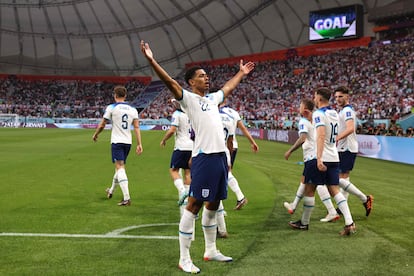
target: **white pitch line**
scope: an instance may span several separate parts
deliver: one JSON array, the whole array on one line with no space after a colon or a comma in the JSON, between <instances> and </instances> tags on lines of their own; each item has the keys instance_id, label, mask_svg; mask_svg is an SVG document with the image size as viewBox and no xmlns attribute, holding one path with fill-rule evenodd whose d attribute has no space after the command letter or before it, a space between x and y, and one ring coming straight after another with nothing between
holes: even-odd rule
<instances>
[{"instance_id":1,"label":"white pitch line","mask_svg":"<svg viewBox=\"0 0 414 276\"><path fill-rule=\"evenodd\" d=\"M135 226L131 226L115 230L106 234L74 234L56 233L58 234L50 233L4 233L6 232L0 233L0 237L3 236L9 236L32 237L53 237L74 238L102 238L125 239L164 239L177 240L179 236L162 236L156 235L158 236L146 235L121 235L122 232L125 232L133 229L149 227L160 226L179 225L176 223L160 223L158 224L150 224Z\"/></svg>"},{"instance_id":2,"label":"white pitch line","mask_svg":"<svg viewBox=\"0 0 414 276\"><path fill-rule=\"evenodd\" d=\"M132 235L110 235L104 234L106 235L82 234L66 234L62 233L56 234L50 233L0 233L0 236L19 236L40 237L54 237L75 238L108 238L129 239L168 239L177 240L179 236L156 236L142 235L138 236Z\"/></svg>"}]
</instances>

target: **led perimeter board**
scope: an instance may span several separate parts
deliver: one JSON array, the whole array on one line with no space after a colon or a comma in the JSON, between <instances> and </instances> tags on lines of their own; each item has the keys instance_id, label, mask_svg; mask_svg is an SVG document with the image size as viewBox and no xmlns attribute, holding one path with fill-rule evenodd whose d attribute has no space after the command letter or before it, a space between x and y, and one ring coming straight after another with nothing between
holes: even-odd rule
<instances>
[{"instance_id":1,"label":"led perimeter board","mask_svg":"<svg viewBox=\"0 0 414 276\"><path fill-rule=\"evenodd\" d=\"M312 42L320 42L330 40L358 38L362 36L363 32L363 9L362 5L350 5L352 6L347 6L322 10L312 11L309 12L309 40Z\"/></svg>"}]
</instances>

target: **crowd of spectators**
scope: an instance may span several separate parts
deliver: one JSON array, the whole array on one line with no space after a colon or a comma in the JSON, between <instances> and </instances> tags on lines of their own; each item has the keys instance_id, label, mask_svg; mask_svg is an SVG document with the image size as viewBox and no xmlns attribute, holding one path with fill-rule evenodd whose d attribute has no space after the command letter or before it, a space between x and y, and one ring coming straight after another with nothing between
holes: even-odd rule
<instances>
[{"instance_id":1,"label":"crowd of spectators","mask_svg":"<svg viewBox=\"0 0 414 276\"><path fill-rule=\"evenodd\" d=\"M44 80L40 81L26 80L19 79L13 76L0 80L0 113L12 113L27 117L64 118L98 118L102 117L104 110L108 104L113 103L113 87L117 84L108 82L61 80ZM128 90L128 99L132 101L141 92L145 89L145 85L138 81L130 81L125 84Z\"/></svg>"},{"instance_id":2,"label":"crowd of spectators","mask_svg":"<svg viewBox=\"0 0 414 276\"><path fill-rule=\"evenodd\" d=\"M257 63L256 68L237 88L228 101L229 105L238 110L243 119L250 125L262 128L277 128L294 129L299 119L298 108L300 101L303 97L312 97L316 87L324 86L332 88L342 85L349 86L352 92L351 103L356 110L359 118L362 122L380 119L395 121L406 115L411 113L414 106L414 40L408 37L390 44L377 43L371 47L352 48L322 56L301 57L297 56L285 61L269 61ZM202 64L209 75L212 87L220 87L236 73L238 64L212 66L208 64ZM140 114L144 118L157 119L161 117L167 117L171 115L171 108L165 109L170 95L166 90ZM395 130L391 123L388 128L380 124L376 129L385 127L386 131L376 132L386 135L401 135L402 128ZM374 126L365 128L361 125L361 132L366 133L373 132ZM183 80L179 77L184 87Z\"/></svg>"},{"instance_id":3,"label":"crowd of spectators","mask_svg":"<svg viewBox=\"0 0 414 276\"><path fill-rule=\"evenodd\" d=\"M299 119L298 108L301 99L305 97L312 98L315 88L325 86L333 89L337 86L344 85L351 89L351 103L357 112L359 120L366 122L378 119L385 119L395 121L410 113L414 105L414 38L406 37L388 44L375 43L369 47L352 48L325 55L305 57L293 56L286 60L271 60L257 63L256 68L236 89L228 101L229 105L238 110L242 118L251 126L274 129L276 128L295 129ZM42 117L97 118L102 116L105 106L113 100L111 94L114 83L79 81L25 81L10 77L0 81L0 113L15 113L23 116ZM167 103L171 96L165 88L149 105L140 112L140 118L154 119L169 118L174 108ZM228 64L213 66L209 64L202 64L209 75L212 88L221 86L237 72L239 64ZM360 126L360 133L391 135L407 135L391 123L389 126L364 124ZM135 80L126 84L129 93L128 100L133 101L146 86ZM178 81L186 88L182 76L177 76Z\"/></svg>"}]
</instances>

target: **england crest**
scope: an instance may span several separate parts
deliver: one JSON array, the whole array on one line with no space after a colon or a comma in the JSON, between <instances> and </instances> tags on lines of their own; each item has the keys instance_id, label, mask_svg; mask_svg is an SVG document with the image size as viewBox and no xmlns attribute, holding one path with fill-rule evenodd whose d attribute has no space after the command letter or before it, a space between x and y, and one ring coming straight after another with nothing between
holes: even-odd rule
<instances>
[{"instance_id":1,"label":"england crest","mask_svg":"<svg viewBox=\"0 0 414 276\"><path fill-rule=\"evenodd\" d=\"M209 189L202 189L202 196L203 198L207 198L209 195Z\"/></svg>"}]
</instances>

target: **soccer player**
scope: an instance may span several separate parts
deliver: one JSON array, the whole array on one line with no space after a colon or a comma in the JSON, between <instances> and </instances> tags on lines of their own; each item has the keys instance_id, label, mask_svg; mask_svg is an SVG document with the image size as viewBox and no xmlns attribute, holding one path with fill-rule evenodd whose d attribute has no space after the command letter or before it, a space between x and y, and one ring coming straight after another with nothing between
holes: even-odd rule
<instances>
[{"instance_id":1,"label":"soccer player","mask_svg":"<svg viewBox=\"0 0 414 276\"><path fill-rule=\"evenodd\" d=\"M202 225L205 242L204 260L209 261L231 262L232 258L224 255L217 250L216 245L217 226L216 221L216 212L221 201L227 197L227 188L228 168L225 151L224 135L218 105L233 91L243 78L254 69L254 63L250 62L244 64L241 59L239 71L216 93L206 94L209 90L209 77L202 67L192 67L185 73L185 81L191 88L191 92L184 89L176 80L172 79L164 69L155 60L148 43L141 41L141 50L151 66L159 77L180 103L181 107L190 119L195 135L194 147L192 153L191 178L190 192L187 205L179 224L179 235L180 253L179 268L188 273L199 273L200 269L193 264L190 255L190 250L194 228L194 220L205 203L205 208L202 214Z\"/></svg>"},{"instance_id":2,"label":"soccer player","mask_svg":"<svg viewBox=\"0 0 414 276\"><path fill-rule=\"evenodd\" d=\"M250 142L251 146L253 152L258 152L259 148L255 141L247 129L244 125L238 112L227 105L225 100L220 106L220 112L226 113L231 117L234 124L235 129L239 128L247 138ZM239 210L248 203L248 199L244 195L239 185L237 180L230 170L229 175L228 185L235 194L237 199L236 205L234 209ZM232 145L233 145L231 153L231 167L233 168L238 148L238 143L235 135L234 134Z\"/></svg>"},{"instance_id":3,"label":"soccer player","mask_svg":"<svg viewBox=\"0 0 414 276\"><path fill-rule=\"evenodd\" d=\"M113 94L115 102L107 107L101 121L97 127L93 136L93 141L98 141L98 136L104 129L107 123L112 123L111 140L111 145L112 161L115 165L115 174L114 174L111 187L106 189L107 197L112 198L114 190L118 183L123 193L123 199L117 204L120 206L129 206L131 203L128 184L128 180L126 172L125 164L131 148L132 142L131 126L133 126L133 130L135 134L137 147L136 145L135 153L139 155L143 152L143 150L139 125L139 119L137 110L126 102L127 91L125 87L121 86L115 86Z\"/></svg>"},{"instance_id":4,"label":"soccer player","mask_svg":"<svg viewBox=\"0 0 414 276\"><path fill-rule=\"evenodd\" d=\"M232 152L233 148L233 143L236 129L236 125L234 121L234 117L231 116L220 108L219 109L220 115L222 122L223 126L223 130L225 138L225 144L226 146L225 151L227 159L228 171L228 186L232 182L238 184L237 179L232 175L231 171L232 167L231 162L231 156L230 152ZM222 200L217 211L217 231L218 237L223 238L227 238L228 236L226 224L225 219L225 212Z\"/></svg>"},{"instance_id":5,"label":"soccer player","mask_svg":"<svg viewBox=\"0 0 414 276\"><path fill-rule=\"evenodd\" d=\"M172 116L170 129L166 133L160 142L160 146L165 147L166 141L174 135L175 135L175 139L174 150L171 157L170 167L169 171L178 192L178 203L180 207L180 214L182 215L185 207L184 203L187 196L188 196L189 186L191 182L191 179L189 163L193 146L193 141L190 137L191 126L190 121L186 114L182 110L177 100L173 99L170 101L176 109ZM183 170L184 181L183 179L180 170Z\"/></svg>"},{"instance_id":6,"label":"soccer player","mask_svg":"<svg viewBox=\"0 0 414 276\"><path fill-rule=\"evenodd\" d=\"M339 157L336 146L336 139L338 128L338 113L329 106L329 101L332 93L330 89L322 87L316 90L314 97L315 104L318 109L312 114L312 119L316 132L316 159L306 162L304 171L305 179L305 191L303 201L303 212L301 220L288 222L292 228L302 230L308 230L310 219L315 203L315 199L314 195L317 185L322 185L326 184L329 192L336 202L344 217L345 222L345 226L339 235L349 235L356 232L356 227L354 222L346 199L340 191L338 186L339 182L339 174L338 170L339 164Z\"/></svg>"},{"instance_id":7,"label":"soccer player","mask_svg":"<svg viewBox=\"0 0 414 276\"><path fill-rule=\"evenodd\" d=\"M291 147L284 155L284 156L287 161L292 153L302 146L303 152L303 159L305 163L305 168L308 167L306 163L316 158L315 130L312 124L312 113L314 109L314 102L309 99L303 99L300 104L299 112L302 116L298 123L299 129L299 137ZM321 219L322 222L330 222L338 220L340 217L332 203L330 195L325 185L318 185L317 190L318 194L328 211L327 217ZM284 206L290 214L294 213L299 202L303 197L305 189L304 179L305 171L304 171L294 199L292 203L284 202Z\"/></svg>"},{"instance_id":8,"label":"soccer player","mask_svg":"<svg viewBox=\"0 0 414 276\"><path fill-rule=\"evenodd\" d=\"M350 193L358 197L361 201L366 211L366 216L369 216L372 209L372 205L374 199L372 195L366 195L359 190L355 185L350 182L349 175L353 168L358 150L358 143L356 133L356 114L349 102L349 89L343 85L335 89L335 99L337 104L340 109L339 114L339 132L337 138L337 148L339 153L340 163L339 167L340 171L339 175L340 179L338 185L342 188L342 192L347 199Z\"/></svg>"}]
</instances>

